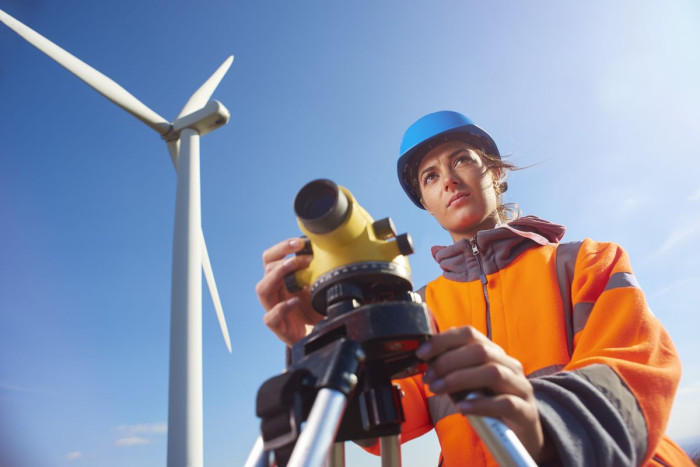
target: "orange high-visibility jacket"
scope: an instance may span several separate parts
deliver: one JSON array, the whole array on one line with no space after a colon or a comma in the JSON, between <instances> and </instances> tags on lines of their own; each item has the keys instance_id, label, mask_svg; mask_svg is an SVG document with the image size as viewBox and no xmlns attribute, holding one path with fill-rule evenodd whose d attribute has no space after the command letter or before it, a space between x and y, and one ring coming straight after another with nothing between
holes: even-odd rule
<instances>
[{"instance_id":1,"label":"orange high-visibility jacket","mask_svg":"<svg viewBox=\"0 0 700 467\"><path fill-rule=\"evenodd\" d=\"M474 326L521 363L534 388L543 428L555 446L562 465L602 466L611 465L693 465L685 453L664 435L680 373L680 364L674 345L661 324L650 311L630 267L627 255L618 245L587 240L580 242L558 244L566 228L528 215L496 229L479 232L473 240L462 240L450 246L433 248L433 255L444 273L423 289L425 302L434 315L439 330L468 325ZM447 396L432 394L419 375L399 381L404 393L402 401L406 418L402 430L402 442L408 441L435 427L442 449L440 463L447 467L466 465L496 465L488 450Z\"/></svg>"}]
</instances>

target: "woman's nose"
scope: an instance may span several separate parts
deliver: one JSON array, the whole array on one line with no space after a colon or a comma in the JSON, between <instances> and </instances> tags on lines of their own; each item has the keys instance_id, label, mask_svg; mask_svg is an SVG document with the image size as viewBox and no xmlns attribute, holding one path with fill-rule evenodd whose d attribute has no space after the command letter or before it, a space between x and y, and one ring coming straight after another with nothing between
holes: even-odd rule
<instances>
[{"instance_id":1,"label":"woman's nose","mask_svg":"<svg viewBox=\"0 0 700 467\"><path fill-rule=\"evenodd\" d=\"M444 177L444 189L448 189L455 186L459 185L460 181L458 177L456 177L456 175L452 173L448 173L446 177Z\"/></svg>"}]
</instances>

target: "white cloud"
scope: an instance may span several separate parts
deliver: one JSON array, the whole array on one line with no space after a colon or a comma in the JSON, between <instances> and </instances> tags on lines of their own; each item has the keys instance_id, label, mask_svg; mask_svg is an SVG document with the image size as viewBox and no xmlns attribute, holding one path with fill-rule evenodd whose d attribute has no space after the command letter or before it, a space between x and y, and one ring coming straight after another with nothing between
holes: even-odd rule
<instances>
[{"instance_id":1,"label":"white cloud","mask_svg":"<svg viewBox=\"0 0 700 467\"><path fill-rule=\"evenodd\" d=\"M700 235L700 221L693 224L679 227L672 231L654 254L659 255L667 252L679 244L695 236Z\"/></svg>"},{"instance_id":2,"label":"white cloud","mask_svg":"<svg viewBox=\"0 0 700 467\"><path fill-rule=\"evenodd\" d=\"M635 197L629 197L622 200L620 208L625 212L628 212L634 210L638 210L643 206L644 202L641 198Z\"/></svg>"},{"instance_id":3,"label":"white cloud","mask_svg":"<svg viewBox=\"0 0 700 467\"><path fill-rule=\"evenodd\" d=\"M138 434L163 434L167 432L167 423L154 423L152 424L121 425L114 428L114 430L123 433L127 434L127 436L132 436Z\"/></svg>"},{"instance_id":4,"label":"white cloud","mask_svg":"<svg viewBox=\"0 0 700 467\"><path fill-rule=\"evenodd\" d=\"M67 454L66 457L67 460L74 460L83 457L83 456L82 452L78 451L72 451Z\"/></svg>"},{"instance_id":5,"label":"white cloud","mask_svg":"<svg viewBox=\"0 0 700 467\"><path fill-rule=\"evenodd\" d=\"M17 392L39 393L42 392L37 390L29 388L13 385L4 383L0 383L0 389Z\"/></svg>"},{"instance_id":6,"label":"white cloud","mask_svg":"<svg viewBox=\"0 0 700 467\"><path fill-rule=\"evenodd\" d=\"M654 300L678 288L684 287L689 284L697 284L699 279L698 277L692 277L683 279L676 282L661 289L650 294L648 297L649 300Z\"/></svg>"},{"instance_id":7,"label":"white cloud","mask_svg":"<svg viewBox=\"0 0 700 467\"><path fill-rule=\"evenodd\" d=\"M128 446L150 444L151 440L145 436L163 434L167 433L167 423L153 423L150 424L121 425L113 428L112 430L118 433L119 438L115 441L115 445L120 446Z\"/></svg>"},{"instance_id":8,"label":"white cloud","mask_svg":"<svg viewBox=\"0 0 700 467\"><path fill-rule=\"evenodd\" d=\"M133 437L129 437L127 438L122 438L115 441L115 445L120 446L128 446L139 445L150 444L150 440L145 438Z\"/></svg>"},{"instance_id":9,"label":"white cloud","mask_svg":"<svg viewBox=\"0 0 700 467\"><path fill-rule=\"evenodd\" d=\"M596 215L591 218L599 218L602 212L617 222L621 219L627 219L639 213L649 204L650 200L648 194L640 192L633 187L628 186L624 187L618 186L597 190L595 203L592 207L595 211ZM613 202L610 200L618 200Z\"/></svg>"}]
</instances>

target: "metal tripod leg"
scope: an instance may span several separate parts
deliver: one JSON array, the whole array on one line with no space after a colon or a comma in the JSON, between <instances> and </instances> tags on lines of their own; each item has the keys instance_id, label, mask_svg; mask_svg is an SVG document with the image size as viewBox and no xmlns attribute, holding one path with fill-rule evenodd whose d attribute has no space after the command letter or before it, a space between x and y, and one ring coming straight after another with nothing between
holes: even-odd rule
<instances>
[{"instance_id":1,"label":"metal tripod leg","mask_svg":"<svg viewBox=\"0 0 700 467\"><path fill-rule=\"evenodd\" d=\"M399 435L380 437L381 465L383 467L401 467L401 455Z\"/></svg>"},{"instance_id":2,"label":"metal tripod leg","mask_svg":"<svg viewBox=\"0 0 700 467\"><path fill-rule=\"evenodd\" d=\"M512 430L499 420L491 417L467 416L469 422L486 446L500 467L537 467L537 465ZM466 399L472 399L480 396L476 393L472 393L466 396Z\"/></svg>"},{"instance_id":3,"label":"metal tripod leg","mask_svg":"<svg viewBox=\"0 0 700 467\"><path fill-rule=\"evenodd\" d=\"M381 465L383 467L401 467L401 456L399 435L380 437ZM345 467L345 452L344 443L338 441L333 447L328 463L329 467Z\"/></svg>"},{"instance_id":4,"label":"metal tripod leg","mask_svg":"<svg viewBox=\"0 0 700 467\"><path fill-rule=\"evenodd\" d=\"M467 416L468 420L488 449L500 467L536 467L536 464L512 430L499 420L491 417Z\"/></svg>"},{"instance_id":5,"label":"metal tripod leg","mask_svg":"<svg viewBox=\"0 0 700 467\"><path fill-rule=\"evenodd\" d=\"M345 467L345 442L337 442L334 443L328 463L329 467Z\"/></svg>"},{"instance_id":6,"label":"metal tripod leg","mask_svg":"<svg viewBox=\"0 0 700 467\"><path fill-rule=\"evenodd\" d=\"M300 434L288 463L288 467L301 467L322 466L324 462L330 453L347 404L347 398L342 392L328 388L323 388L319 390L305 426Z\"/></svg>"},{"instance_id":7,"label":"metal tripod leg","mask_svg":"<svg viewBox=\"0 0 700 467\"><path fill-rule=\"evenodd\" d=\"M264 442L262 436L259 436L256 441L255 444L244 465L244 467L269 467L268 457L268 453L264 449Z\"/></svg>"}]
</instances>

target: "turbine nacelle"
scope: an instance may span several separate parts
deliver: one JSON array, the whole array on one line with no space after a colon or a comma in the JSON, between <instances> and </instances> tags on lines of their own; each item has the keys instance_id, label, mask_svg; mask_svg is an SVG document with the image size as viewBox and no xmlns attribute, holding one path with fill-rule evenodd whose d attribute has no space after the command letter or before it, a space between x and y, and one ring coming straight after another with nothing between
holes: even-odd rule
<instances>
[{"instance_id":1,"label":"turbine nacelle","mask_svg":"<svg viewBox=\"0 0 700 467\"><path fill-rule=\"evenodd\" d=\"M172 123L169 131L162 136L164 140L170 142L179 139L181 131L188 128L197 131L200 137L224 125L229 121L230 113L226 107L220 102L216 100L211 100L202 108L186 115L178 118Z\"/></svg>"}]
</instances>

